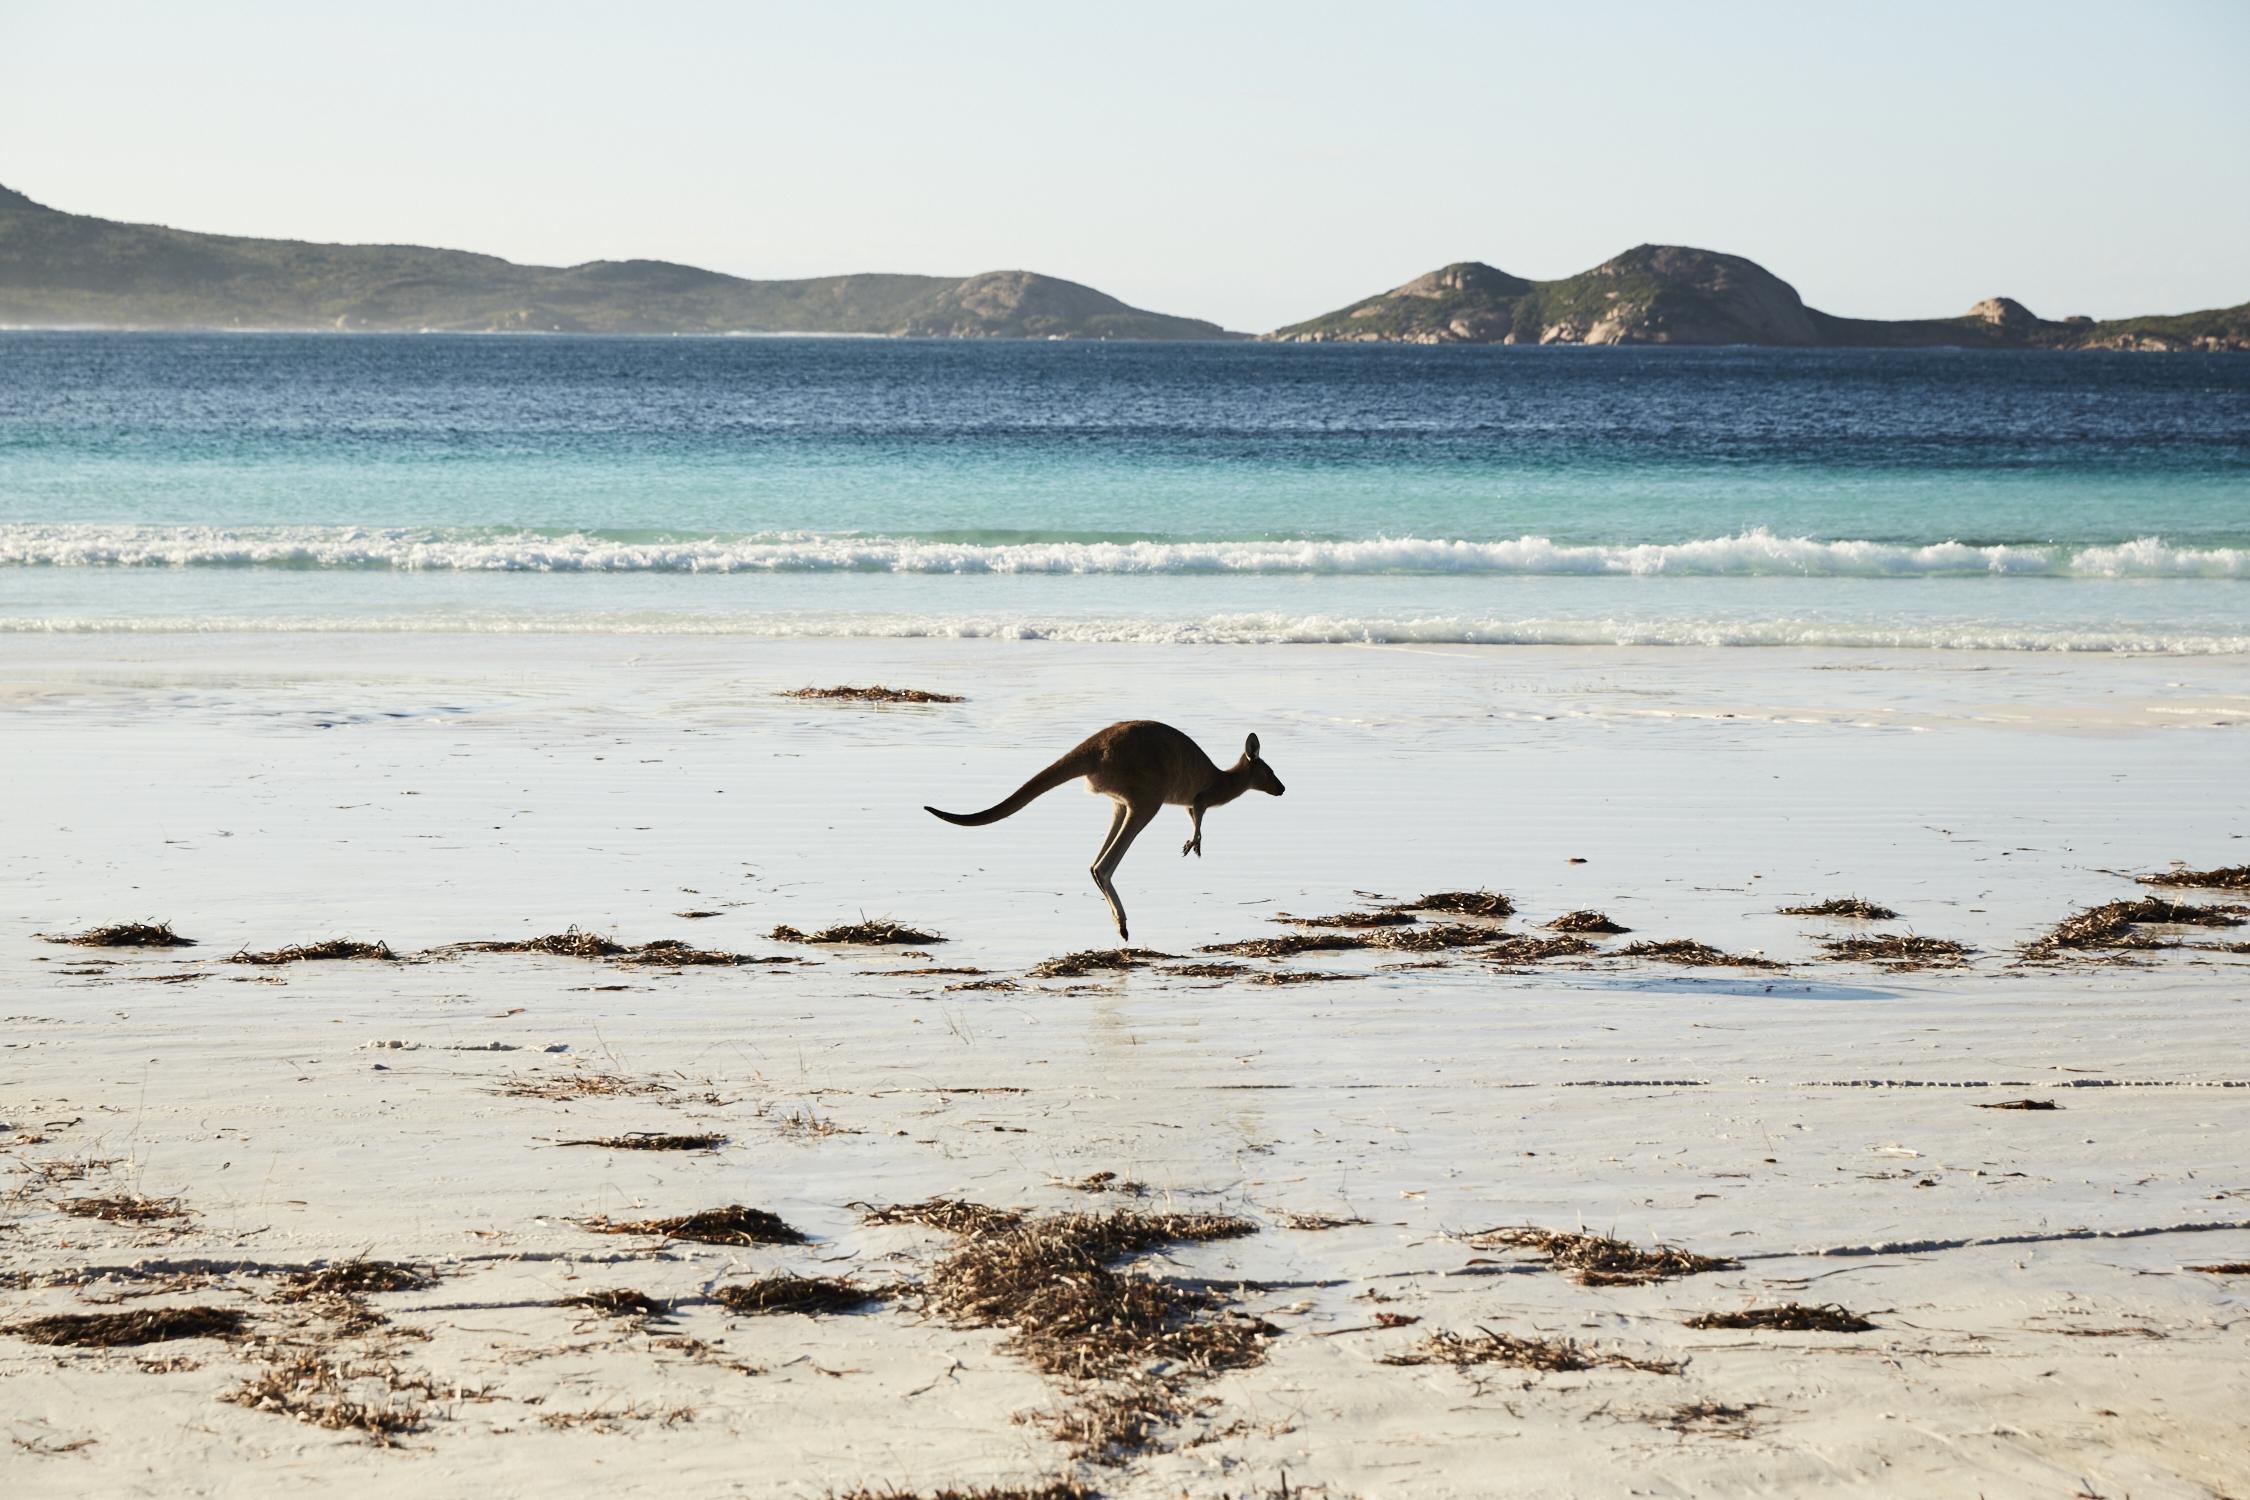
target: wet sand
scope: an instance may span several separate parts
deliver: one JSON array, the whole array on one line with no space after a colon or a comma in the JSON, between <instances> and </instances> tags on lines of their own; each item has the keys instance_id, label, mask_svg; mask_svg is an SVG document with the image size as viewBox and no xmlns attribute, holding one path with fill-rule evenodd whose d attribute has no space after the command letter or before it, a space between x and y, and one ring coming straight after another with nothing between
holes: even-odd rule
<instances>
[{"instance_id":1,"label":"wet sand","mask_svg":"<svg viewBox=\"0 0 2250 1500\"><path fill-rule=\"evenodd\" d=\"M2241 1042L2246 956L2200 947L2026 964L2019 947L2076 909L2145 893L2134 872L2245 863L2243 662L1934 653L1127 648L991 642L777 643L702 639L17 637L0 702L11 796L0 939L10 1061L0 1076L0 1319L196 1305L243 1311L247 1336L83 1350L0 1336L9 1409L0 1483L34 1494L583 1492L807 1495L1071 1480L1122 1495L1454 1495L1616 1493L2240 1494L2248 1278L2186 1270L2250 1257L2250 1064ZM1239 1214L1256 1232L1119 1261L1268 1325L1248 1369L1143 1368L1183 1403L1140 1450L1086 1457L1022 1414L1079 1410L1101 1392L1037 1370L1000 1328L960 1328L924 1285L961 1240L933 1228L863 1223L864 1208L937 1195L1032 1211ZM1483 887L1512 897L1511 935L1590 907L1633 929L1581 957L1509 965L1481 949L1314 951L1211 979L1167 963L1042 981L1038 961L1116 942L1085 872L1107 812L1066 790L995 828L948 828L919 806L984 806L1100 722L1145 714L1179 723L1221 758L1254 729L1290 792L1214 811L1202 860L1180 858L1184 813L1156 823L1117 877L1140 944L1171 954L1293 930L1275 920ZM1642 1284L1587 1285L1479 1232L1525 1224L1675 1245L1734 1265ZM415 1420L389 1447L218 1398L308 1349L340 1370L353 1397ZM803 963L689 968L437 949L576 926L637 945L657 938ZM893 1301L818 1316L733 1313L718 1293L775 1271L905 1285ZM1554 1339L1671 1370L1406 1363L1433 1333ZM283 1297L290 1273L360 1255L427 1268L436 1284L362 1298L386 1323ZM736 1204L777 1213L806 1243L725 1247L588 1229ZM1967 965L1907 972L1821 959L1819 939L1872 931L1959 939ZM1875 1326L1852 1334L1689 1327L1698 1313L1834 1302ZM889 916L946 937L919 949L828 948L766 935ZM965 704L879 708L778 698L785 688L875 681L966 695ZM70 949L33 935L164 919L201 945L172 951ZM235 965L229 954L346 936L385 942L410 961ZM1786 967L1686 968L1614 955L1635 940L1677 937ZM661 1322L612 1321L561 1299L628 1286L674 1306ZM1899 909L1895 923L1780 916L1775 908L1854 893ZM640 1131L725 1135L714 1150L663 1153L561 1144ZM82 1198L147 1198L186 1216L125 1223L65 1211ZM2164 929L2183 942L2242 942L2250 929Z\"/></svg>"}]
</instances>

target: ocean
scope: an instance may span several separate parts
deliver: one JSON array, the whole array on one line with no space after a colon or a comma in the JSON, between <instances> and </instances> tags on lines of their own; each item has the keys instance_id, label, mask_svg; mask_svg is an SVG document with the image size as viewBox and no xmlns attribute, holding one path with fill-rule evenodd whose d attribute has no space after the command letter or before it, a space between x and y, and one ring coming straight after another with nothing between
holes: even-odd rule
<instances>
[{"instance_id":1,"label":"ocean","mask_svg":"<svg viewBox=\"0 0 2250 1500\"><path fill-rule=\"evenodd\" d=\"M1406 642L1972 648L2210 653L2250 650L2250 360L2230 356L1716 349L1572 349L709 338L90 334L0 333L0 631L570 631L1037 638L1189 643Z\"/></svg>"}]
</instances>

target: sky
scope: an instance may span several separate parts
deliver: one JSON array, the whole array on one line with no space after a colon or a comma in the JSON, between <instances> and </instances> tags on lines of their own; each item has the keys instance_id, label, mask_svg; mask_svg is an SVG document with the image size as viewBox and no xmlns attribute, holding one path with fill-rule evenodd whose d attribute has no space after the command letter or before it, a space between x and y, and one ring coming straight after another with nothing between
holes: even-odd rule
<instances>
[{"instance_id":1,"label":"sky","mask_svg":"<svg viewBox=\"0 0 2250 1500\"><path fill-rule=\"evenodd\" d=\"M1865 317L1947 316L2002 293L2049 317L2183 311L2250 301L2250 0L1637 4L1240 3L1026 4L487 3L285 4L0 0L0 183L70 211L197 230L320 240L436 244L547 264L649 256L755 277L1030 268L1094 285L1137 305L1257 331L1322 313L1451 261L1476 258L1533 279L1571 275L1642 241L1689 244L1751 256L1828 312Z\"/></svg>"}]
</instances>

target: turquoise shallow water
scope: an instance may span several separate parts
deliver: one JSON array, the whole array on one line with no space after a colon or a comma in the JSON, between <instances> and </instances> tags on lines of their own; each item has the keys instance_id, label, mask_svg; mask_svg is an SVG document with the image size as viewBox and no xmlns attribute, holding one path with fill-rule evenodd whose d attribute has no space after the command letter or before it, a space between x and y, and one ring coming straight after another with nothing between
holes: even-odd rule
<instances>
[{"instance_id":1,"label":"turquoise shallow water","mask_svg":"<svg viewBox=\"0 0 2250 1500\"><path fill-rule=\"evenodd\" d=\"M2250 648L2250 360L2210 357L1735 350L1572 350L768 340L0 334L0 624L12 629L389 628L705 630L779 634L998 634L1192 641L1376 639L1881 644L2208 651Z\"/></svg>"}]
</instances>

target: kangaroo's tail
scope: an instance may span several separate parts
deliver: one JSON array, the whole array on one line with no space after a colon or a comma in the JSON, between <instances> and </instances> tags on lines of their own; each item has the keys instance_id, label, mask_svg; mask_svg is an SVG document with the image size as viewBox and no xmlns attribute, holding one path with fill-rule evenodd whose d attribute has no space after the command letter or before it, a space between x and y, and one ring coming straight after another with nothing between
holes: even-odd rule
<instances>
[{"instance_id":1,"label":"kangaroo's tail","mask_svg":"<svg viewBox=\"0 0 2250 1500\"><path fill-rule=\"evenodd\" d=\"M1080 750L1073 750L1034 776L1005 800L985 810L973 813L955 813L928 806L924 810L947 822L963 826L982 826L1002 820L1020 811L1037 798L1067 782L1086 774L1091 767L1091 758Z\"/></svg>"}]
</instances>

